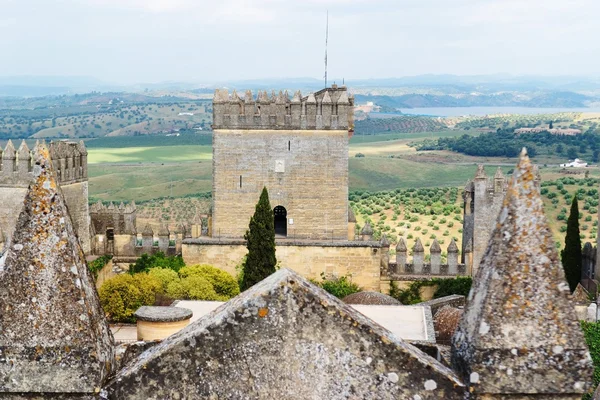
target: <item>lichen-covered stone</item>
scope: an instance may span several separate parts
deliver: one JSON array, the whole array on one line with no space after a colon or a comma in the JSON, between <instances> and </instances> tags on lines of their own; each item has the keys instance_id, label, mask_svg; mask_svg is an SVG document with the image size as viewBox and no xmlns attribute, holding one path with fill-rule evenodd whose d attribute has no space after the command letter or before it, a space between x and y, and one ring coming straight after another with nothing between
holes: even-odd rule
<instances>
[{"instance_id":1,"label":"lichen-covered stone","mask_svg":"<svg viewBox=\"0 0 600 400\"><path fill-rule=\"evenodd\" d=\"M299 399L378 399L463 399L464 387L452 371L414 347L406 343L337 299L311 284L290 270L282 269L208 315L140 355L136 362L122 369L102 393L103 398L124 400L131 399Z\"/></svg>"},{"instance_id":2,"label":"lichen-covered stone","mask_svg":"<svg viewBox=\"0 0 600 400\"><path fill-rule=\"evenodd\" d=\"M453 307L445 305L435 313L433 320L436 337L436 342L442 344L449 344L452 337L457 328L463 313L463 310Z\"/></svg>"},{"instance_id":3,"label":"lichen-covered stone","mask_svg":"<svg viewBox=\"0 0 600 400\"><path fill-rule=\"evenodd\" d=\"M590 302L590 297L586 290L585 289L581 284L578 284L575 290L571 296L571 299L574 304L584 305L588 305Z\"/></svg>"},{"instance_id":4,"label":"lichen-covered stone","mask_svg":"<svg viewBox=\"0 0 600 400\"><path fill-rule=\"evenodd\" d=\"M34 151L33 173L35 180L28 190L6 257L5 264L0 273L0 393L34 392L91 393L98 391L111 369L114 357L113 340L102 310L80 246L76 236L61 192L57 184L46 145L37 145Z\"/></svg>"},{"instance_id":5,"label":"lichen-covered stone","mask_svg":"<svg viewBox=\"0 0 600 400\"><path fill-rule=\"evenodd\" d=\"M402 305L402 303L396 299L388 295L379 292L367 291L364 291L356 293L344 297L342 301L347 304L370 305Z\"/></svg>"},{"instance_id":6,"label":"lichen-covered stone","mask_svg":"<svg viewBox=\"0 0 600 400\"><path fill-rule=\"evenodd\" d=\"M591 381L591 360L569 296L569 289L543 210L542 200L534 182L535 175L532 164L524 151L513 175L488 247L476 276L459 328L453 338L452 362L474 394L482 398L503 398L510 394L520 399L527 394L536 394L545 399L556 398L570 398L586 391Z\"/></svg>"}]
</instances>

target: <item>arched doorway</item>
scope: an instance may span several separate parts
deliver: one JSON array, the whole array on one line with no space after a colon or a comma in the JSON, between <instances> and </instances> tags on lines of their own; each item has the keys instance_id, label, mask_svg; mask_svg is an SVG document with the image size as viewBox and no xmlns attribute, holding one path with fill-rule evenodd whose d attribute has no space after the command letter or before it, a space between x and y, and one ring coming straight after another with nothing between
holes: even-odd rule
<instances>
[{"instance_id":1,"label":"arched doorway","mask_svg":"<svg viewBox=\"0 0 600 400\"><path fill-rule=\"evenodd\" d=\"M274 227L276 236L283 236L283 237L287 236L287 210L282 206L276 206L274 209Z\"/></svg>"}]
</instances>

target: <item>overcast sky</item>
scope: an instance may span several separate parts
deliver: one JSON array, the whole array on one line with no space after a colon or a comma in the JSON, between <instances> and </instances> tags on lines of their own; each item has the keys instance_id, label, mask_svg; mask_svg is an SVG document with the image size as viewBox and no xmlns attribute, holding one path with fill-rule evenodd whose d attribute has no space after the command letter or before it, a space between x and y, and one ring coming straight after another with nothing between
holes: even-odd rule
<instances>
[{"instance_id":1,"label":"overcast sky","mask_svg":"<svg viewBox=\"0 0 600 400\"><path fill-rule=\"evenodd\" d=\"M330 17L329 56L330 76L352 78L384 78L431 73L460 75L502 73L523 74L600 75L600 0L246 0L0 0L0 76L35 75L88 76L115 83L178 81L208 82L260 78L295 77L321 78L323 74L325 15L328 8Z\"/></svg>"}]
</instances>

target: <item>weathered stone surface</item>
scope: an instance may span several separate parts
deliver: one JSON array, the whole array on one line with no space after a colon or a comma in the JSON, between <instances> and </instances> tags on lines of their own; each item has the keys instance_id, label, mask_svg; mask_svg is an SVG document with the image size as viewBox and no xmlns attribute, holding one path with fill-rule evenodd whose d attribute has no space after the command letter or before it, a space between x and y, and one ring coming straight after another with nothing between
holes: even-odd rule
<instances>
[{"instance_id":1,"label":"weathered stone surface","mask_svg":"<svg viewBox=\"0 0 600 400\"><path fill-rule=\"evenodd\" d=\"M574 304L584 305L588 305L590 302L590 297L586 290L585 289L581 284L578 284L575 290L571 296L571 300L572 300Z\"/></svg>"},{"instance_id":2,"label":"weathered stone surface","mask_svg":"<svg viewBox=\"0 0 600 400\"><path fill-rule=\"evenodd\" d=\"M343 297L342 301L347 304L374 305L402 305L402 303L396 299L388 295L379 292L365 291L360 292L356 293Z\"/></svg>"},{"instance_id":3,"label":"weathered stone surface","mask_svg":"<svg viewBox=\"0 0 600 400\"><path fill-rule=\"evenodd\" d=\"M435 315L439 309L445 306L449 306L455 308L460 308L465 306L466 300L465 296L459 295L450 295L446 296L419 303L417 305L426 305L430 307L433 315Z\"/></svg>"},{"instance_id":4,"label":"weathered stone surface","mask_svg":"<svg viewBox=\"0 0 600 400\"><path fill-rule=\"evenodd\" d=\"M470 387L470 391L483 398L503 398L495 395L514 395L537 394L545 398L577 396L587 389L591 380L591 360L569 296L569 291L549 227L543 212L542 200L534 183L534 173L532 164L524 151L508 188L495 229L477 274L459 327L453 339L452 361L455 368Z\"/></svg>"},{"instance_id":5,"label":"weathered stone surface","mask_svg":"<svg viewBox=\"0 0 600 400\"><path fill-rule=\"evenodd\" d=\"M393 336L387 331L337 299L311 284L292 271L283 269L173 336L142 354L135 363L120 371L101 395L106 399L289 399L463 399L464 388L452 371L414 347Z\"/></svg>"},{"instance_id":6,"label":"weathered stone surface","mask_svg":"<svg viewBox=\"0 0 600 400\"><path fill-rule=\"evenodd\" d=\"M191 318L193 314L191 310L179 307L159 306L142 306L136 311L134 315L138 320L156 322L172 322L186 320Z\"/></svg>"},{"instance_id":7,"label":"weathered stone surface","mask_svg":"<svg viewBox=\"0 0 600 400\"><path fill-rule=\"evenodd\" d=\"M457 328L463 313L463 310L446 305L437 311L433 318L436 339L437 343L444 344L450 344L450 340Z\"/></svg>"},{"instance_id":8,"label":"weathered stone surface","mask_svg":"<svg viewBox=\"0 0 600 400\"><path fill-rule=\"evenodd\" d=\"M35 147L33 173L35 180L28 190L6 258L4 267L0 274L0 392L32 392L93 393L98 390L111 370L114 358L112 337L100 305L60 189L58 188L48 150L45 145Z\"/></svg>"}]
</instances>

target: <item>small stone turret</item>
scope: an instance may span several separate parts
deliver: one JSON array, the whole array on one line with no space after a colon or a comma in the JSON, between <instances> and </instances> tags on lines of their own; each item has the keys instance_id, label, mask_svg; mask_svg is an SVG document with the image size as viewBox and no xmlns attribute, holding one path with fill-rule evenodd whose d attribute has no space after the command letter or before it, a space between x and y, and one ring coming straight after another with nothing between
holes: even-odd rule
<instances>
[{"instance_id":1,"label":"small stone turret","mask_svg":"<svg viewBox=\"0 0 600 400\"><path fill-rule=\"evenodd\" d=\"M448 247L447 252L448 275L454 275L458 273L458 253L459 249L453 238Z\"/></svg>"},{"instance_id":2,"label":"small stone turret","mask_svg":"<svg viewBox=\"0 0 600 400\"><path fill-rule=\"evenodd\" d=\"M544 215L542 199L535 185L533 167L524 149L509 187L486 252L475 277L464 314L452 343L452 364L462 377L472 395L477 398L496 399L537 397L542 398L578 399L590 386L592 369L590 356L574 309L569 298L569 290L551 232Z\"/></svg>"},{"instance_id":3,"label":"small stone turret","mask_svg":"<svg viewBox=\"0 0 600 400\"><path fill-rule=\"evenodd\" d=\"M363 241L369 241L373 239L373 229L370 223L367 221L361 230L360 234Z\"/></svg>"},{"instance_id":4,"label":"small stone turret","mask_svg":"<svg viewBox=\"0 0 600 400\"><path fill-rule=\"evenodd\" d=\"M401 237L400 237L396 246L396 262L398 271L396 272L404 272L407 262L407 248L405 240Z\"/></svg>"},{"instance_id":5,"label":"small stone turret","mask_svg":"<svg viewBox=\"0 0 600 400\"><path fill-rule=\"evenodd\" d=\"M168 229L167 225L163 223L160 228L157 235L158 237L158 243L159 251L164 252L162 253L167 253L169 245L170 235L169 229Z\"/></svg>"},{"instance_id":6,"label":"small stone turret","mask_svg":"<svg viewBox=\"0 0 600 400\"><path fill-rule=\"evenodd\" d=\"M150 225L148 224L147 223L142 232L142 244L143 252L146 253L151 253L152 251L153 244L154 240L154 233Z\"/></svg>"},{"instance_id":7,"label":"small stone turret","mask_svg":"<svg viewBox=\"0 0 600 400\"><path fill-rule=\"evenodd\" d=\"M191 237L193 238L197 238L202 236L202 220L200 216L199 215L195 215L191 224Z\"/></svg>"},{"instance_id":8,"label":"small stone turret","mask_svg":"<svg viewBox=\"0 0 600 400\"><path fill-rule=\"evenodd\" d=\"M18 173L24 175L31 171L31 157L30 150L27 145L25 141L23 140L17 152L17 169Z\"/></svg>"},{"instance_id":9,"label":"small stone turret","mask_svg":"<svg viewBox=\"0 0 600 400\"><path fill-rule=\"evenodd\" d=\"M303 97L298 90L290 101L288 92L280 92L277 96L274 91L270 97L266 91L259 91L255 102L250 91L246 91L243 103L234 89L231 97L226 89L216 89L213 100L213 129L267 129L352 130L354 98L348 95L346 87L339 87L335 85Z\"/></svg>"},{"instance_id":10,"label":"small stone turret","mask_svg":"<svg viewBox=\"0 0 600 400\"><path fill-rule=\"evenodd\" d=\"M431 274L436 275L440 274L441 260L441 248L436 238L432 243L430 249L430 254Z\"/></svg>"},{"instance_id":11,"label":"small stone turret","mask_svg":"<svg viewBox=\"0 0 600 400\"><path fill-rule=\"evenodd\" d=\"M380 267L380 275L388 275L390 257L389 256L390 247L390 243L386 235L387 234L383 234L380 243L382 252L380 262L381 262Z\"/></svg>"},{"instance_id":12,"label":"small stone turret","mask_svg":"<svg viewBox=\"0 0 600 400\"><path fill-rule=\"evenodd\" d=\"M5 148L2 154L2 175L6 175L9 176L13 174L16 170L16 152L13 144L11 140L9 139Z\"/></svg>"},{"instance_id":13,"label":"small stone turret","mask_svg":"<svg viewBox=\"0 0 600 400\"><path fill-rule=\"evenodd\" d=\"M424 248L421 242L420 238L417 238L413 247L413 270L415 274L420 274L423 272L424 262Z\"/></svg>"},{"instance_id":14,"label":"small stone turret","mask_svg":"<svg viewBox=\"0 0 600 400\"><path fill-rule=\"evenodd\" d=\"M498 167L495 174L494 179L494 192L502 192L504 188L505 180L505 178L501 168L499 167Z\"/></svg>"}]
</instances>

